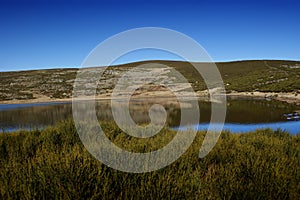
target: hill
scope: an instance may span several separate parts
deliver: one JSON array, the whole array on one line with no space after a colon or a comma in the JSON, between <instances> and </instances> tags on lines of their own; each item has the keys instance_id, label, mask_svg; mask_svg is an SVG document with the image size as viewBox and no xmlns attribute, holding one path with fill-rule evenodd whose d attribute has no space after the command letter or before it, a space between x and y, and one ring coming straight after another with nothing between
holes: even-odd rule
<instances>
[{"instance_id":1,"label":"hill","mask_svg":"<svg viewBox=\"0 0 300 200\"><path fill-rule=\"evenodd\" d=\"M282 92L291 93L296 96L300 93L300 61L268 60L253 60L249 61L221 62L216 63L224 82L227 93L236 92L273 92L277 93ZM0 72L0 102L15 100L31 100L36 99L53 100L66 99L71 98L74 82L78 69L75 68L71 69L60 69L38 70L11 72ZM196 70L190 63L178 61L144 61L140 62L131 63L109 67L105 70L98 86L98 94L106 96L110 94L116 83L123 73L136 66L153 62L163 64L174 68L188 79L195 91L202 91L207 88L201 77ZM206 63L192 63L199 67L207 65ZM101 68L90 68L96 70Z\"/></svg>"}]
</instances>

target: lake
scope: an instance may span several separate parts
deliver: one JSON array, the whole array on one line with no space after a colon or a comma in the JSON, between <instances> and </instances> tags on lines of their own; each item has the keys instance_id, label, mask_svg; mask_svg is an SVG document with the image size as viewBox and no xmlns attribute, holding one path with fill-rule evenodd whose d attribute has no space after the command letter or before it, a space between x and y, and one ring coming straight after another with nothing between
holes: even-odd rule
<instances>
[{"instance_id":1,"label":"lake","mask_svg":"<svg viewBox=\"0 0 300 200\"><path fill-rule=\"evenodd\" d=\"M224 129L229 130L232 132L244 132L253 131L257 129L268 128L275 129L280 128L294 134L300 133L300 121L286 121L283 115L300 109L300 108L294 105L283 102L275 101L268 101L264 99L240 99L229 98L227 101L227 111ZM72 103L68 102L63 103L47 103L25 104L14 104L0 105L0 132L9 132L22 129L31 130L37 128L42 128L51 125L56 125L59 121L73 117L72 116ZM180 122L180 110L179 105L176 100L162 99L148 99L147 101L141 100L133 100L130 104L130 113L134 121L139 124L143 124L151 122L147 111L154 103L163 104L167 112L167 118L166 122L169 127L177 127ZM211 105L209 102L199 101L200 116L200 120L199 124L195 124L195 128L199 130L203 130L207 129L210 118L210 113ZM108 100L102 100L96 102L96 110L97 116L100 121L108 121L113 120L110 103ZM122 106L121 100L118 106Z\"/></svg>"}]
</instances>

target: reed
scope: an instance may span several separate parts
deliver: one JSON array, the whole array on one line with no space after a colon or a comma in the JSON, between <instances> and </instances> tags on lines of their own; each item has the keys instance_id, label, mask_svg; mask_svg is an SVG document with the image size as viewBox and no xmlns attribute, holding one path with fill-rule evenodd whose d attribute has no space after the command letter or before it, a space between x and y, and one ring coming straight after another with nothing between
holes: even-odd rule
<instances>
[{"instance_id":1,"label":"reed","mask_svg":"<svg viewBox=\"0 0 300 200\"><path fill-rule=\"evenodd\" d=\"M91 156L83 146L77 134L72 120L67 120L54 127L49 127L44 130L24 131L0 134L0 199L145 199L249 199L300 199L300 135L291 135L283 131L259 130L245 134L232 134L227 131L223 132L217 144L209 154L203 159L198 158L199 149L205 135L205 132L198 132L195 141L184 155L171 165L157 171L140 174L124 173L107 167ZM156 136L148 140L142 140L126 136L114 123L103 123L102 127L110 139L123 148L135 151L147 152L161 147L170 141L176 132L165 128Z\"/></svg>"}]
</instances>

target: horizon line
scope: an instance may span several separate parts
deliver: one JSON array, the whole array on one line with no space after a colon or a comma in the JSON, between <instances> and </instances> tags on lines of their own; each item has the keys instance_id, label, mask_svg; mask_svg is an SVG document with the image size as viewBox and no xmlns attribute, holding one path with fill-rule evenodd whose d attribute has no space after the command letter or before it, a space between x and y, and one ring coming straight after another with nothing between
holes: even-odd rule
<instances>
[{"instance_id":1,"label":"horizon line","mask_svg":"<svg viewBox=\"0 0 300 200\"><path fill-rule=\"evenodd\" d=\"M118 63L107 66L103 65L95 66L65 66L49 67L45 67L30 69L10 70L12 71L6 70L2 71L1 69L0 71L1 73L6 72L14 72L31 71L46 70L65 69L75 69L88 68L107 67L112 67L124 65L137 63L142 62L154 62L152 61L161 62L167 61L170 62L179 62L198 63L227 63L238 62L257 61L281 61L296 62L300 62L300 60L284 59L236 59L232 60L214 61L209 62L205 61L201 62L202 61L192 61L169 59L166 59L162 60L137 60L135 61Z\"/></svg>"}]
</instances>

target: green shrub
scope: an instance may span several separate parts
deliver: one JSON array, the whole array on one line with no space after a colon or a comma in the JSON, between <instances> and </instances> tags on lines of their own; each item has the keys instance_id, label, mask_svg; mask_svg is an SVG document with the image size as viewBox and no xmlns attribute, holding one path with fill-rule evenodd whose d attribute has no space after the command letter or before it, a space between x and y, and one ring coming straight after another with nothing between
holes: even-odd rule
<instances>
[{"instance_id":1,"label":"green shrub","mask_svg":"<svg viewBox=\"0 0 300 200\"><path fill-rule=\"evenodd\" d=\"M24 131L0 135L0 199L143 199L147 198L152 199L299 199L300 177L300 135L293 136L281 130L273 131L269 129L257 131L245 134L232 134L227 131L223 132L217 144L209 154L203 159L198 158L199 149L206 133L199 132L191 146L185 154L172 164L160 170L148 173L140 174L124 173L107 167L91 156L85 149L81 143L72 120L67 120L54 127L49 127L42 131ZM127 136L113 123L102 123L102 127L110 139L123 148L129 149L133 151L148 151L160 148L171 140L176 132L166 128L148 141Z\"/></svg>"}]
</instances>

